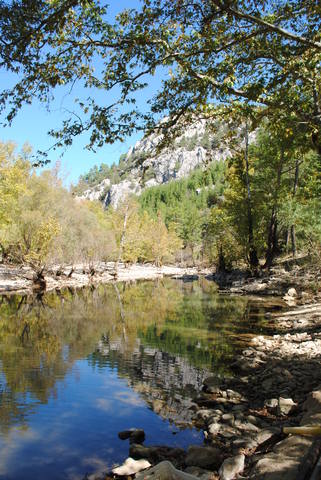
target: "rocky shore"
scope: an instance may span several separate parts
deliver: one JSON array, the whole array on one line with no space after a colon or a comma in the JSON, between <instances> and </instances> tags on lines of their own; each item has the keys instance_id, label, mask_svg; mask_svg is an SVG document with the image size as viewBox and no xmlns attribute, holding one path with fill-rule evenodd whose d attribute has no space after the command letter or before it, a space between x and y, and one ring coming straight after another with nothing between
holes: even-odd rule
<instances>
[{"instance_id":1,"label":"rocky shore","mask_svg":"<svg viewBox=\"0 0 321 480\"><path fill-rule=\"evenodd\" d=\"M261 480L299 480L320 478L321 441L315 436L302 435L307 426L319 427L316 433L321 434L321 303L315 302L293 308L282 314L270 314L268 318L276 332L272 337L255 336L247 349L235 359L233 366L234 377L226 379L212 377L205 379L202 393L193 401L194 424L204 431L205 440L202 446L190 446L187 451L161 446L148 447L130 439L129 457L133 459L148 462L153 468L137 473L141 468L134 460L126 462L129 469L114 471L110 475L117 476L121 471L127 475L135 475L139 480L156 478L162 480L192 480L198 478L205 480L230 480L239 478Z\"/></svg>"},{"instance_id":2,"label":"rocky shore","mask_svg":"<svg viewBox=\"0 0 321 480\"><path fill-rule=\"evenodd\" d=\"M46 291L68 287L74 288L116 281L153 280L167 276L178 278L198 278L198 275L212 276L210 269L186 268L178 266L165 266L157 267L151 264L141 264L127 265L120 263L116 272L114 262L100 262L90 266L82 264L59 267L60 266L52 267L44 272L41 286L35 277L35 273L31 268L24 266L16 266L0 265L0 294L11 293L31 293L37 290L45 289Z\"/></svg>"}]
</instances>

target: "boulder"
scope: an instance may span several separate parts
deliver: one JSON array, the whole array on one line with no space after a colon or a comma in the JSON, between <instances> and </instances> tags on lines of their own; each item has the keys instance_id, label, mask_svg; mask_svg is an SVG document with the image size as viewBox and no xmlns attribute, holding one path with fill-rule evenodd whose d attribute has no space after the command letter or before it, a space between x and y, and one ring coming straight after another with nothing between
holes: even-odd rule
<instances>
[{"instance_id":1,"label":"boulder","mask_svg":"<svg viewBox=\"0 0 321 480\"><path fill-rule=\"evenodd\" d=\"M188 467L185 469L185 473L187 473L196 477L201 480L212 480L213 478L213 471L210 471L199 467L195 467L191 466L192 467Z\"/></svg>"},{"instance_id":2,"label":"boulder","mask_svg":"<svg viewBox=\"0 0 321 480\"><path fill-rule=\"evenodd\" d=\"M203 446L190 446L188 449L186 459L185 461L187 466L195 466L203 468L210 468L217 469L221 464L223 460L223 455L220 449L215 447Z\"/></svg>"},{"instance_id":3,"label":"boulder","mask_svg":"<svg viewBox=\"0 0 321 480\"><path fill-rule=\"evenodd\" d=\"M299 458L295 459L287 456L279 456L272 452L257 460L258 461L254 466L250 474L252 479L277 480L293 480L297 478L300 461Z\"/></svg>"},{"instance_id":4,"label":"boulder","mask_svg":"<svg viewBox=\"0 0 321 480\"><path fill-rule=\"evenodd\" d=\"M244 470L245 457L244 454L239 454L241 455L236 455L236 456L225 459L219 470L220 479L223 480L231 480L235 478L236 476Z\"/></svg>"},{"instance_id":5,"label":"boulder","mask_svg":"<svg viewBox=\"0 0 321 480\"><path fill-rule=\"evenodd\" d=\"M132 443L139 444L144 442L145 438L145 434L144 430L140 429L130 429L128 430L122 431L118 433L118 437L122 440L124 440L129 439L130 443Z\"/></svg>"},{"instance_id":6,"label":"boulder","mask_svg":"<svg viewBox=\"0 0 321 480\"><path fill-rule=\"evenodd\" d=\"M151 467L151 465L146 459L134 460L135 459L128 457L122 466L117 467L112 470L113 473L119 476L127 476L135 474L147 468Z\"/></svg>"},{"instance_id":7,"label":"boulder","mask_svg":"<svg viewBox=\"0 0 321 480\"><path fill-rule=\"evenodd\" d=\"M153 479L162 480L198 480L198 477L188 473L178 470L173 466L171 462L163 461L156 465L152 468L146 472L141 473L136 476L136 480L155 480Z\"/></svg>"},{"instance_id":8,"label":"boulder","mask_svg":"<svg viewBox=\"0 0 321 480\"><path fill-rule=\"evenodd\" d=\"M139 444L130 444L129 455L135 459L145 459L149 460L153 465L164 460L168 460L172 461L176 464L180 465L185 458L185 451L180 448L173 448L166 446L146 446Z\"/></svg>"}]
</instances>

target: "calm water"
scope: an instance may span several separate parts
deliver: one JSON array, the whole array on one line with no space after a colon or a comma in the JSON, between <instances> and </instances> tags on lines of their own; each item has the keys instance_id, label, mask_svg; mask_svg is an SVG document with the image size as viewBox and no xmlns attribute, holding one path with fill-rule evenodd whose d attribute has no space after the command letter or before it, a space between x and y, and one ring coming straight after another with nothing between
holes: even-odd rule
<instances>
[{"instance_id":1,"label":"calm water","mask_svg":"<svg viewBox=\"0 0 321 480\"><path fill-rule=\"evenodd\" d=\"M229 375L229 364L234 354L248 339L251 334L266 330L264 312L272 306L258 300L219 295L213 283L205 280L186 282L175 280L99 286L95 289L65 290L60 293L49 293L41 297L31 296L2 296L0 308L0 479L20 479L82 479L84 475L109 468L128 457L128 441L120 441L117 435L119 431L133 427L145 429L147 444L162 444L183 446L202 443L202 434L190 426L191 414L191 400L200 389L204 378L211 373L220 376Z\"/></svg>"}]
</instances>

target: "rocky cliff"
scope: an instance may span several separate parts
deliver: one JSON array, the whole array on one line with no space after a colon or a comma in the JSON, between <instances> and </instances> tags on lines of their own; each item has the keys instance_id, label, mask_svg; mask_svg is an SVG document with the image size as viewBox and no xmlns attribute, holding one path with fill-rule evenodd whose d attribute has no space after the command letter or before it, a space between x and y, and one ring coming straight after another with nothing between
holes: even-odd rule
<instances>
[{"instance_id":1,"label":"rocky cliff","mask_svg":"<svg viewBox=\"0 0 321 480\"><path fill-rule=\"evenodd\" d=\"M130 148L125 157L121 159L117 168L118 172L117 179L106 178L82 192L78 197L93 200L101 200L106 206L111 205L115 207L129 194L140 195L143 189L168 182L174 179L180 179L187 176L196 168L205 168L211 161L223 161L231 155L230 149L223 139L226 127L217 123L216 127L209 129L204 119L187 127L183 135L176 139L174 145L163 150L160 154L156 154L156 148L161 140L160 134L153 134L145 137Z\"/></svg>"}]
</instances>

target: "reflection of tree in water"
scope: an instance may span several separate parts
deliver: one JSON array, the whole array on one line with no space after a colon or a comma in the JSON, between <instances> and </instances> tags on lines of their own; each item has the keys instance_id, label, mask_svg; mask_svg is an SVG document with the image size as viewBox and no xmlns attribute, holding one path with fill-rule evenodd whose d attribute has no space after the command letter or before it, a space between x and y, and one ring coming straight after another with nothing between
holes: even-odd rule
<instances>
[{"instance_id":1,"label":"reflection of tree in water","mask_svg":"<svg viewBox=\"0 0 321 480\"><path fill-rule=\"evenodd\" d=\"M200 389L206 376L213 372L219 376L228 375L228 362L238 345L230 341L230 335L238 336L240 331L252 332L253 326L249 320L251 313L247 299L215 295L215 288L212 283L204 281L191 283L175 282L175 308L168 312L164 312L163 321L149 319L147 323L142 321L145 311L149 316L149 310L140 311L132 303L137 297L132 298L131 291L123 290L117 294L123 325L132 325L126 318L136 311L136 320L137 336L135 345L129 350L122 337L114 338L108 336L101 341L96 351L90 357L90 362L100 368L107 366L117 369L118 374L128 379L134 390L140 393L151 408L165 418L169 418L177 423L190 421L192 417L190 408L192 399ZM259 308L260 314L264 312Z\"/></svg>"},{"instance_id":2,"label":"reflection of tree in water","mask_svg":"<svg viewBox=\"0 0 321 480\"><path fill-rule=\"evenodd\" d=\"M171 411L182 407L186 411L186 391L191 396L201 383L206 370L214 369L221 374L225 373L222 360L231 354L233 348L228 340L228 330L235 315L244 315L247 303L245 299L221 302L213 292L213 282L186 283L170 280L156 282L139 282L132 284L101 285L94 289L87 288L47 293L42 296L2 296L0 306L0 390L1 399L0 414L0 429L6 431L10 426L26 424L28 415L34 411L37 403L46 403L51 396L56 394L56 383L63 378L76 360L88 357L90 362L98 366L110 365L118 368L119 374L129 379L131 385L144 396L155 411L162 412L164 402Z\"/></svg>"},{"instance_id":3,"label":"reflection of tree in water","mask_svg":"<svg viewBox=\"0 0 321 480\"><path fill-rule=\"evenodd\" d=\"M121 338L125 327L119 320L119 302L113 285L101 286L93 290L88 288L74 290L68 289L58 292L47 293L42 296L2 296L0 302L0 362L1 367L0 378L0 428L5 432L11 425L25 425L27 416L35 410L37 403L46 403L51 396L56 394L56 382L62 379L77 359L86 357L94 350L102 337ZM160 323L165 313L172 308L170 288L160 285L149 284L119 285L120 293L126 300L127 317L126 332L126 351L130 352L135 344L136 334L135 318L143 308L145 293L151 301L150 305L139 320L140 326L150 321L152 312Z\"/></svg>"},{"instance_id":4,"label":"reflection of tree in water","mask_svg":"<svg viewBox=\"0 0 321 480\"><path fill-rule=\"evenodd\" d=\"M0 351L1 365L1 392L0 425L3 430L7 430L12 424L25 425L25 416L34 411L34 401L47 402L50 393L55 389L56 378L65 374L66 366L61 354L58 338L54 335L49 335L46 331L46 321L41 311L46 308L41 297L3 297L1 307L0 336L1 347Z\"/></svg>"}]
</instances>

